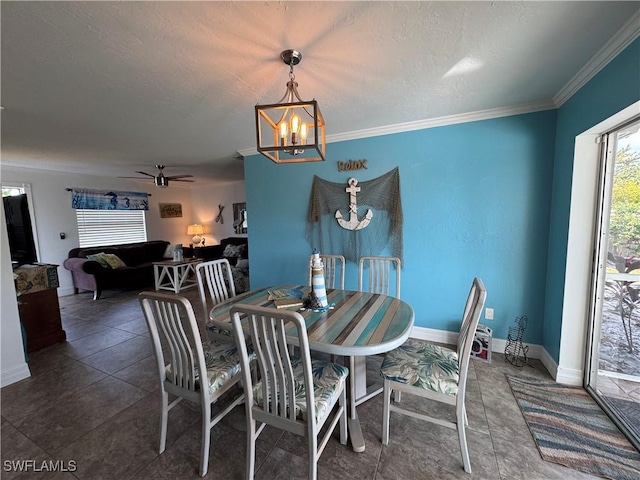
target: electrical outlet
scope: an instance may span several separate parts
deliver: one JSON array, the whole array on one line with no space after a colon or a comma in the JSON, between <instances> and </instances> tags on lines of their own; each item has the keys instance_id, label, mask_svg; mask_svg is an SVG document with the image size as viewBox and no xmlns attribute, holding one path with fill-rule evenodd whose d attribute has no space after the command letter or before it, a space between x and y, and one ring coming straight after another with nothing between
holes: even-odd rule
<instances>
[{"instance_id":1,"label":"electrical outlet","mask_svg":"<svg viewBox=\"0 0 640 480\"><path fill-rule=\"evenodd\" d=\"M488 320L493 320L494 318L494 309L492 308L486 308L485 311L485 319Z\"/></svg>"}]
</instances>

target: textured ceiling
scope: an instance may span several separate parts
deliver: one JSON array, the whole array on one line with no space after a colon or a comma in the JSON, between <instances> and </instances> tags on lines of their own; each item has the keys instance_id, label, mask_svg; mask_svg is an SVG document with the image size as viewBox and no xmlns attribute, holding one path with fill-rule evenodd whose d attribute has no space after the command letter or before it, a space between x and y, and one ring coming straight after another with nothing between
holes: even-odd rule
<instances>
[{"instance_id":1,"label":"textured ceiling","mask_svg":"<svg viewBox=\"0 0 640 480\"><path fill-rule=\"evenodd\" d=\"M279 58L280 51L292 47L304 53L302 63L294 69L302 98L317 99L324 115L330 140L353 132L485 110L522 106L558 104L558 96L631 20L637 22L640 2L73 2L6 2L1 3L1 42L2 164L52 170L119 176L133 175L135 170L154 171L154 164L168 164L166 175L193 173L198 183L242 179L243 165L236 152L255 147L254 104L273 103L283 96L289 71Z\"/></svg>"}]
</instances>

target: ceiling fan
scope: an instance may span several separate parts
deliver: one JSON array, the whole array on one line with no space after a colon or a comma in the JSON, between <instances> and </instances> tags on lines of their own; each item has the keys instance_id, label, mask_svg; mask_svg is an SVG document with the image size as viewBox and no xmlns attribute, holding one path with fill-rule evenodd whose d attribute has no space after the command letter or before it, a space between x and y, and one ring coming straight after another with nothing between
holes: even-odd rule
<instances>
[{"instance_id":1,"label":"ceiling fan","mask_svg":"<svg viewBox=\"0 0 640 480\"><path fill-rule=\"evenodd\" d=\"M188 180L184 178L192 177L194 176L189 174L183 175L179 175L165 176L163 173L164 165L155 165L159 171L157 175L154 175L146 172L140 171L135 172L152 178L156 186L164 188L168 187L170 181L192 182L195 180ZM142 179L146 179L146 177L117 177L120 178L127 178Z\"/></svg>"}]
</instances>

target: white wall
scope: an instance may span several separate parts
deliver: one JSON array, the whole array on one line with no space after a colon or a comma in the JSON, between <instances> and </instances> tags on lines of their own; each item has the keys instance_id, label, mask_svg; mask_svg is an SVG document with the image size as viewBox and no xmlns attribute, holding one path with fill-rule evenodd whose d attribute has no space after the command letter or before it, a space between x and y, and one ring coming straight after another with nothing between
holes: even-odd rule
<instances>
[{"instance_id":1,"label":"white wall","mask_svg":"<svg viewBox=\"0 0 640 480\"><path fill-rule=\"evenodd\" d=\"M35 223L38 235L38 243L40 255L39 262L61 265L58 271L60 283L59 296L71 294L73 290L70 272L62 267L63 261L67 258L69 250L79 246L75 212L71 207L71 194L65 188L90 188L102 190L115 190L134 191L151 193L150 208L146 213L147 234L148 240L165 240L175 243L188 243L187 226L194 221L192 214L190 189L172 184L169 188L163 189L155 187L152 182L140 182L114 178L77 174L69 174L29 169L24 169L2 166L2 182L25 183L31 185ZM160 218L158 203L178 203L182 205L183 216L179 218ZM66 233L66 239L60 239L60 232ZM3 221L2 229L7 230Z\"/></svg>"},{"instance_id":2,"label":"white wall","mask_svg":"<svg viewBox=\"0 0 640 480\"><path fill-rule=\"evenodd\" d=\"M1 181L9 183L23 183L31 186L35 226L38 234L39 262L60 265L58 272L60 283L59 296L72 294L73 290L70 273L62 266L69 250L78 246L78 237L75 213L71 206L71 194L65 188L90 188L102 190L140 191L151 193L150 210L146 212L147 236L149 240L161 239L176 243L188 244L190 237L186 232L188 224L203 223L207 228L207 244L213 244L228 236L233 236L233 203L245 202L244 182L236 182L218 186L184 186L173 184L167 189L156 188L151 181L143 183L129 180L78 174L70 174L1 166ZM25 360L4 215L4 208L2 212L2 223L0 227L1 241L0 285L2 301L0 323L1 332L0 355L0 385L4 386L30 376L29 370ZM183 214L181 218L160 218L159 203L181 203ZM224 204L224 224L215 223L214 219L218 212L218 204ZM66 239L60 239L60 232L66 233Z\"/></svg>"},{"instance_id":3,"label":"white wall","mask_svg":"<svg viewBox=\"0 0 640 480\"><path fill-rule=\"evenodd\" d=\"M233 226L233 204L245 202L245 186L244 181L239 181L213 186L192 188L192 206L194 223L204 224L205 232L206 245L218 244L221 239L232 236L247 236L235 234ZM216 223L215 219L218 214L218 205L224 205L223 214L224 223ZM248 217L248 229L250 229L250 211L247 207Z\"/></svg>"},{"instance_id":4,"label":"white wall","mask_svg":"<svg viewBox=\"0 0 640 480\"><path fill-rule=\"evenodd\" d=\"M10 253L7 232L5 226L4 207L0 211L2 226L0 230L0 297L1 301L0 318L0 387L19 381L31 375L24 357L24 349L21 331L11 264Z\"/></svg>"}]
</instances>

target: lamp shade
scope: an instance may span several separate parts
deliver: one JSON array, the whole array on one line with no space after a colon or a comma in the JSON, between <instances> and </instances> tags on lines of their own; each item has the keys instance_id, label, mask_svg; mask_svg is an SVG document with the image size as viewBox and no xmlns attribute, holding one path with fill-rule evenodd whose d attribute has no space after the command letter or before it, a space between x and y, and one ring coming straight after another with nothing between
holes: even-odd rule
<instances>
[{"instance_id":1,"label":"lamp shade","mask_svg":"<svg viewBox=\"0 0 640 480\"><path fill-rule=\"evenodd\" d=\"M203 238L201 236L204 232L204 227L200 224L193 224L188 226L187 235L193 235L192 239L192 243L196 245L200 244L200 243L204 244Z\"/></svg>"},{"instance_id":2,"label":"lamp shade","mask_svg":"<svg viewBox=\"0 0 640 480\"><path fill-rule=\"evenodd\" d=\"M188 226L188 229L187 234L190 235L201 235L205 232L204 231L203 225L199 224L193 224Z\"/></svg>"}]
</instances>

